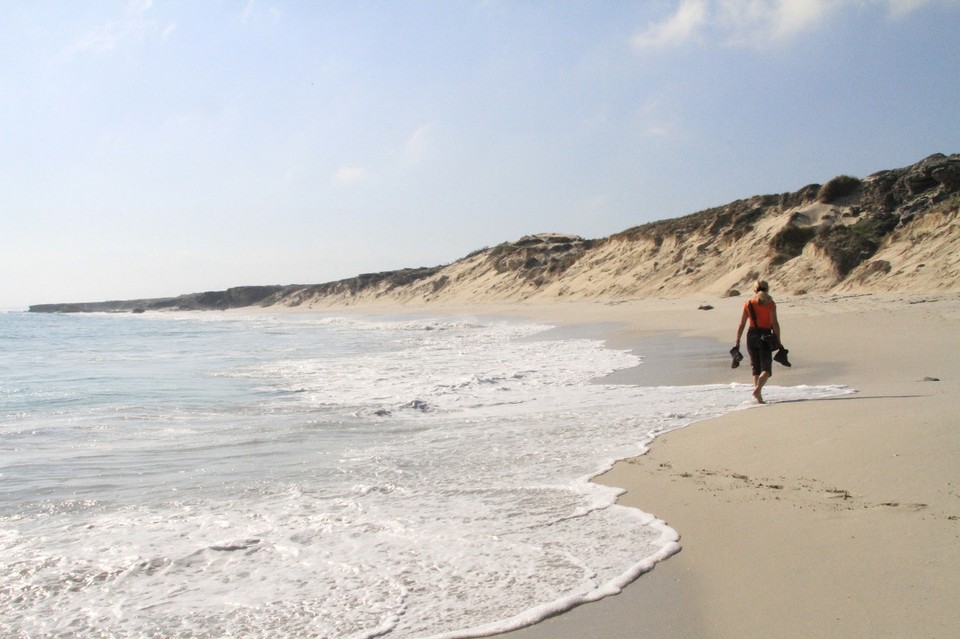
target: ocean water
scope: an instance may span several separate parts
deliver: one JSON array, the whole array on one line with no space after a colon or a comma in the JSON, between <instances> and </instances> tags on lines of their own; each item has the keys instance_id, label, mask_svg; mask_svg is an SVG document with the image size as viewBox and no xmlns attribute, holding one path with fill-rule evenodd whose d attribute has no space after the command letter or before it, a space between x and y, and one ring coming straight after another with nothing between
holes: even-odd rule
<instances>
[{"instance_id":1,"label":"ocean water","mask_svg":"<svg viewBox=\"0 0 960 639\"><path fill-rule=\"evenodd\" d=\"M588 481L617 459L641 453L658 434L749 405L744 384L653 388L595 383L610 372L642 364L642 358L589 339L546 339L546 325L485 318L369 319L320 315L225 314L59 315L0 313L0 636L9 637L453 638L479 636L532 623L552 613L614 593L677 549L677 533L644 512L615 505L617 491ZM840 387L770 388L772 400L814 398L846 392Z\"/></svg>"}]
</instances>

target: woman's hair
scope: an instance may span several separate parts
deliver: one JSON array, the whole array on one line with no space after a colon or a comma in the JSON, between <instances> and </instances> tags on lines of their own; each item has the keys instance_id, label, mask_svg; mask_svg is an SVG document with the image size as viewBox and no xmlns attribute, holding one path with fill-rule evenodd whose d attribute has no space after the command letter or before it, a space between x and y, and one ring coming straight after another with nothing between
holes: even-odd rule
<instances>
[{"instance_id":1,"label":"woman's hair","mask_svg":"<svg viewBox=\"0 0 960 639\"><path fill-rule=\"evenodd\" d=\"M768 294L769 286L765 280L757 280L755 287L755 293L757 293L757 299L760 304L763 305L767 304L773 301L771 296Z\"/></svg>"}]
</instances>

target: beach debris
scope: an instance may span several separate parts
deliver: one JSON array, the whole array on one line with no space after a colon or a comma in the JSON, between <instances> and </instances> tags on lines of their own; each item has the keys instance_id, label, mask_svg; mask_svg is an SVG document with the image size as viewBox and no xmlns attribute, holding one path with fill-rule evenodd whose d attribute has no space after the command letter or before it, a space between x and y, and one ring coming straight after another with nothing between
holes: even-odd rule
<instances>
[{"instance_id":1,"label":"beach debris","mask_svg":"<svg viewBox=\"0 0 960 639\"><path fill-rule=\"evenodd\" d=\"M852 498L852 496L848 491L844 489L829 488L825 491L829 494L834 498L839 498L843 500L847 500Z\"/></svg>"},{"instance_id":2,"label":"beach debris","mask_svg":"<svg viewBox=\"0 0 960 639\"><path fill-rule=\"evenodd\" d=\"M224 545L216 545L208 547L211 550L218 551L231 552L250 549L260 544L261 540L256 538L253 538Z\"/></svg>"},{"instance_id":3,"label":"beach debris","mask_svg":"<svg viewBox=\"0 0 960 639\"><path fill-rule=\"evenodd\" d=\"M712 310L715 308L711 305L707 304L703 304L699 306L698 305L698 310Z\"/></svg>"},{"instance_id":4,"label":"beach debris","mask_svg":"<svg viewBox=\"0 0 960 639\"><path fill-rule=\"evenodd\" d=\"M415 399L405 405L405 407L414 409L422 411L426 411L430 410L429 404L423 400Z\"/></svg>"},{"instance_id":5,"label":"beach debris","mask_svg":"<svg viewBox=\"0 0 960 639\"><path fill-rule=\"evenodd\" d=\"M937 382L941 381L938 377L925 376L922 381L927 382Z\"/></svg>"},{"instance_id":6,"label":"beach debris","mask_svg":"<svg viewBox=\"0 0 960 639\"><path fill-rule=\"evenodd\" d=\"M905 509L913 511L920 511L927 508L929 504L923 503L903 503L895 501L890 502L885 502L878 504L878 507L884 507L898 509Z\"/></svg>"}]
</instances>

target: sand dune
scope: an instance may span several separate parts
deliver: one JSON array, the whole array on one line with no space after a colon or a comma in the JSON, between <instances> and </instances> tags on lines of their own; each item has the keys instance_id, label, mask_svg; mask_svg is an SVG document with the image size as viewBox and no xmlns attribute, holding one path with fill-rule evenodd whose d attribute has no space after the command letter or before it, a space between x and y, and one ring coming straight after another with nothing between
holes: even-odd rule
<instances>
[{"instance_id":1,"label":"sand dune","mask_svg":"<svg viewBox=\"0 0 960 639\"><path fill-rule=\"evenodd\" d=\"M188 294L173 298L32 306L31 311L48 312L228 309L255 306L277 306L306 309L353 306L527 302L552 302L560 300L623 300L699 295L718 300L749 289L758 277L768 280L776 290L793 294L908 291L944 293L960 289L960 155L934 155L906 168L882 171L862 179L841 175L823 185L810 184L792 193L756 196L682 217L638 226L606 238L592 240L558 233L543 233L479 250L451 264L369 274L316 285L240 286L223 291Z\"/></svg>"},{"instance_id":2,"label":"sand dune","mask_svg":"<svg viewBox=\"0 0 960 639\"><path fill-rule=\"evenodd\" d=\"M541 234L479 251L449 265L417 271L374 274L317 287L302 287L271 298L269 303L315 307L385 303L443 303L542 301L565 299L626 299L699 295L719 298L734 295L761 276L778 289L792 294L909 291L960 291L960 155L934 155L910 167L877 173L862 180L841 176L823 185L809 185L792 194L757 196L681 218L643 225L597 241L561 234Z\"/></svg>"}]
</instances>

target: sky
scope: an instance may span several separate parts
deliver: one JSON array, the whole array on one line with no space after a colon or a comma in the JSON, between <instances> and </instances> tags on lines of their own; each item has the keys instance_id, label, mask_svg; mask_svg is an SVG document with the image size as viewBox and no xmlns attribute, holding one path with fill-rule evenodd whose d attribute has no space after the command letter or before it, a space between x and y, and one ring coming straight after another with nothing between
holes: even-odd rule
<instances>
[{"instance_id":1,"label":"sky","mask_svg":"<svg viewBox=\"0 0 960 639\"><path fill-rule=\"evenodd\" d=\"M960 153L960 0L505 0L317 1L271 0L0 0L0 309L20 309L32 304L171 296L241 285L322 283L364 273L449 263L476 250L536 233L561 232L597 239L646 222L676 217L757 194L789 192L842 174L858 176L911 164L933 153Z\"/></svg>"}]
</instances>

